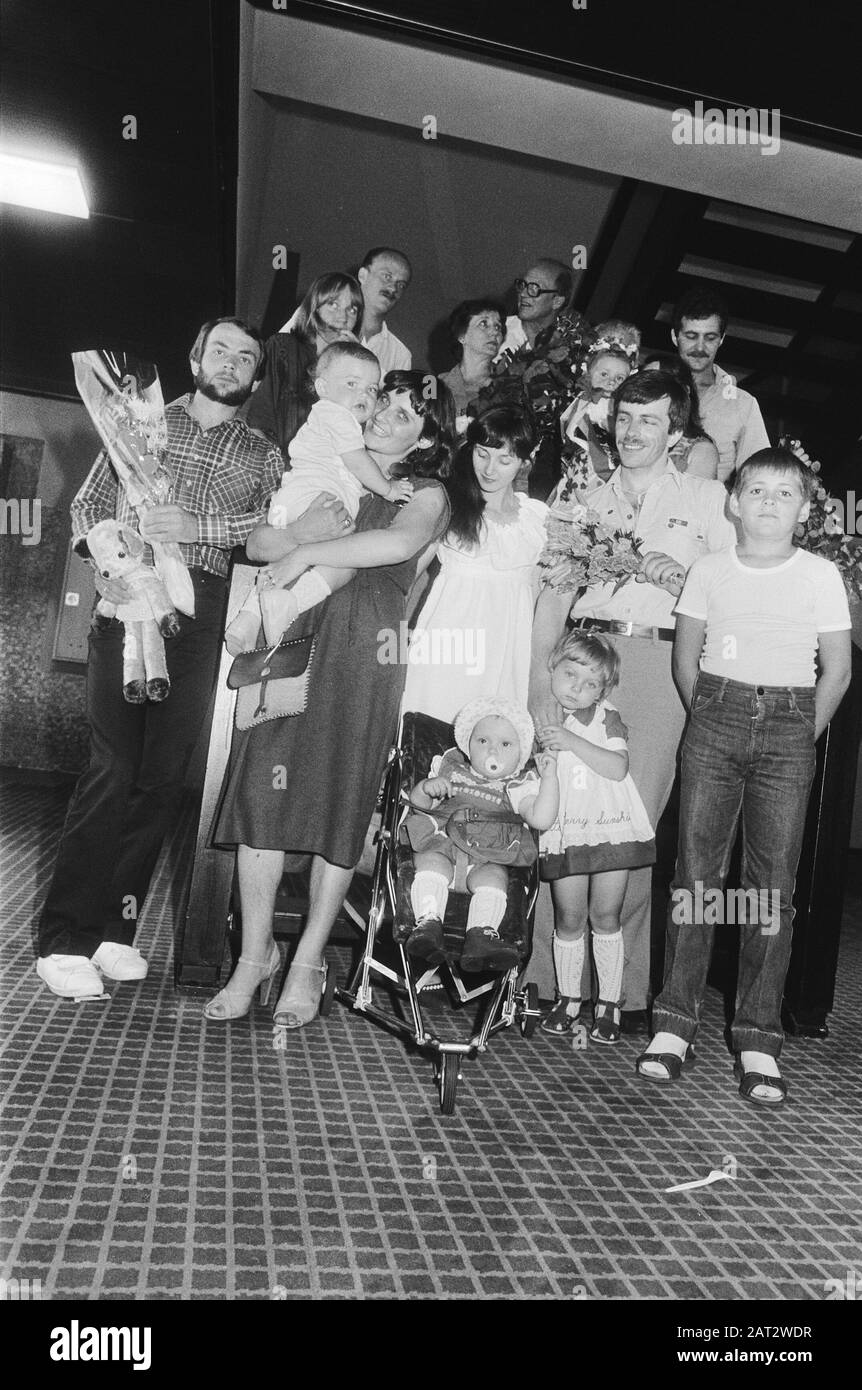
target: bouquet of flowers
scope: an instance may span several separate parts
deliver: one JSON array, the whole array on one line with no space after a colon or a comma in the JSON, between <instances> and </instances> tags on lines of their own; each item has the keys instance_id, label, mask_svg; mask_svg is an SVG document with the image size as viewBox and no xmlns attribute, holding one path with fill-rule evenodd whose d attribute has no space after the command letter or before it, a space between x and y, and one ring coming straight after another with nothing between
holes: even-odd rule
<instances>
[{"instance_id":1,"label":"bouquet of flowers","mask_svg":"<svg viewBox=\"0 0 862 1390\"><path fill-rule=\"evenodd\" d=\"M576 395L581 374L595 336L589 324L577 313L559 315L549 335L541 335L533 347L525 344L514 351L507 351L497 363L494 380L480 392L479 400L484 405L495 403L528 403L541 436L555 433L560 414Z\"/></svg>"},{"instance_id":2,"label":"bouquet of flowers","mask_svg":"<svg viewBox=\"0 0 862 1390\"><path fill-rule=\"evenodd\" d=\"M844 534L841 505L817 480L807 519L796 526L796 542L800 547L835 563L840 573L849 597L862 599L862 539ZM789 449L816 475L820 472L820 462L811 459L799 441L783 437L779 441L779 446Z\"/></svg>"},{"instance_id":3,"label":"bouquet of flowers","mask_svg":"<svg viewBox=\"0 0 862 1390\"><path fill-rule=\"evenodd\" d=\"M548 523L548 539L538 562L547 584L558 592L573 593L595 584L614 583L614 592L639 572L643 559L635 537L630 533L612 530L603 525L597 513L582 504L574 504L564 517L551 514Z\"/></svg>"},{"instance_id":4,"label":"bouquet of flowers","mask_svg":"<svg viewBox=\"0 0 862 1390\"><path fill-rule=\"evenodd\" d=\"M72 354L76 384L131 505L142 519L148 507L173 501L174 478L167 453L167 437L163 399L156 367L123 352L96 349ZM176 609L194 617L194 588L177 542L153 542L154 567L161 578Z\"/></svg>"}]
</instances>

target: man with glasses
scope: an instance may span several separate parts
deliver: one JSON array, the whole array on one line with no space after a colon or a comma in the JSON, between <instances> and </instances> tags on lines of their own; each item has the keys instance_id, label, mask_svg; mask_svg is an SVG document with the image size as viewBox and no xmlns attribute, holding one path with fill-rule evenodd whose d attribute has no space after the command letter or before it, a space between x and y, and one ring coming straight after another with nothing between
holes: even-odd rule
<instances>
[{"instance_id":1,"label":"man with glasses","mask_svg":"<svg viewBox=\"0 0 862 1390\"><path fill-rule=\"evenodd\" d=\"M563 345L561 336L557 331L559 316L568 310L573 286L572 273L566 265L553 259L541 258L531 265L525 276L514 281L518 313L506 319L506 336L495 360L495 376L506 379L509 357L524 349L530 361L554 363L552 374L559 371L558 349ZM527 490L532 497L544 500L560 478L560 433L556 423L545 419L540 422L540 442L531 464L524 466L515 483L516 488ZM527 402L533 404L530 391L542 393L546 386L541 376L531 376L531 388L527 392Z\"/></svg>"},{"instance_id":2,"label":"man with glasses","mask_svg":"<svg viewBox=\"0 0 862 1390\"><path fill-rule=\"evenodd\" d=\"M514 285L517 295L517 313L506 320L506 334L497 359L507 352L513 352L526 345L538 352L543 345L543 334L550 336L558 316L567 306L572 293L573 281L571 270L561 262L547 258L541 258L532 265L523 277L515 280Z\"/></svg>"}]
</instances>

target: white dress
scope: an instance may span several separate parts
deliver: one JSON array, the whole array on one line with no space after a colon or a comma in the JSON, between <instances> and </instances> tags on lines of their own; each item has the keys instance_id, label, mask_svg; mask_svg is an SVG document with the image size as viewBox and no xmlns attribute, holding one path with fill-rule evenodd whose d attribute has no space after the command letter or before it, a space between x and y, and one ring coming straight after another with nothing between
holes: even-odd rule
<instances>
[{"instance_id":1,"label":"white dress","mask_svg":"<svg viewBox=\"0 0 862 1390\"><path fill-rule=\"evenodd\" d=\"M511 520L498 520L485 512L479 545L464 548L450 533L437 551L441 568L420 611L407 653L408 665L403 710L419 711L451 723L460 709L475 697L500 696L526 706L528 686L533 615L538 579L537 560L545 544L547 505L517 492L518 512Z\"/></svg>"},{"instance_id":2,"label":"white dress","mask_svg":"<svg viewBox=\"0 0 862 1390\"><path fill-rule=\"evenodd\" d=\"M560 787L560 806L556 823L540 836L540 870L542 879L554 879L581 874L639 867L655 862L654 831L630 773L622 781L603 777L585 764L576 753L564 750L558 753L557 770ZM615 707L602 700L594 706L591 719L584 725L573 712L565 718L564 727L598 747L616 751L627 751L626 729Z\"/></svg>"}]
</instances>

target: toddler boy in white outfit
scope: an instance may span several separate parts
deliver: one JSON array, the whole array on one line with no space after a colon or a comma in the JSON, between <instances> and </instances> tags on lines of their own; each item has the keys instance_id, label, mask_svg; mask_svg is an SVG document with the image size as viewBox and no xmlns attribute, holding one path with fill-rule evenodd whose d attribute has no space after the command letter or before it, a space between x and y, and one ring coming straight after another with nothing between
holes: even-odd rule
<instances>
[{"instance_id":1,"label":"toddler boy in white outfit","mask_svg":"<svg viewBox=\"0 0 862 1390\"><path fill-rule=\"evenodd\" d=\"M314 386L318 398L307 419L288 446L290 468L284 472L281 485L271 500L267 520L269 525L282 528L300 517L322 491L337 497L354 520L363 494L371 492L393 501L407 501L414 490L408 480L388 480L364 446L363 429L375 406L381 366L372 352L356 342L346 341L329 344L318 357ZM267 643L276 643L286 627L302 612L322 601L331 592L324 578L314 571L302 576L291 589L252 589L239 613L226 630L225 643L232 656L254 648L262 621Z\"/></svg>"}]
</instances>

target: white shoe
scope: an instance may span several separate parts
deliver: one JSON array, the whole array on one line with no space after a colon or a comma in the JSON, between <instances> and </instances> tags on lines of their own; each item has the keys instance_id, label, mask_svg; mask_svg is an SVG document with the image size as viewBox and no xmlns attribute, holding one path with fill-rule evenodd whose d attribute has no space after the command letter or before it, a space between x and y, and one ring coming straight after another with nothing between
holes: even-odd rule
<instances>
[{"instance_id":1,"label":"white shoe","mask_svg":"<svg viewBox=\"0 0 862 1390\"><path fill-rule=\"evenodd\" d=\"M148 971L148 963L136 948L112 941L103 941L91 959L91 963L107 978L117 981L125 981L140 980L146 978Z\"/></svg>"},{"instance_id":2,"label":"white shoe","mask_svg":"<svg viewBox=\"0 0 862 1390\"><path fill-rule=\"evenodd\" d=\"M86 955L54 954L38 958L36 965L37 974L55 994L63 998L78 1000L103 997L106 993L100 975Z\"/></svg>"}]
</instances>

